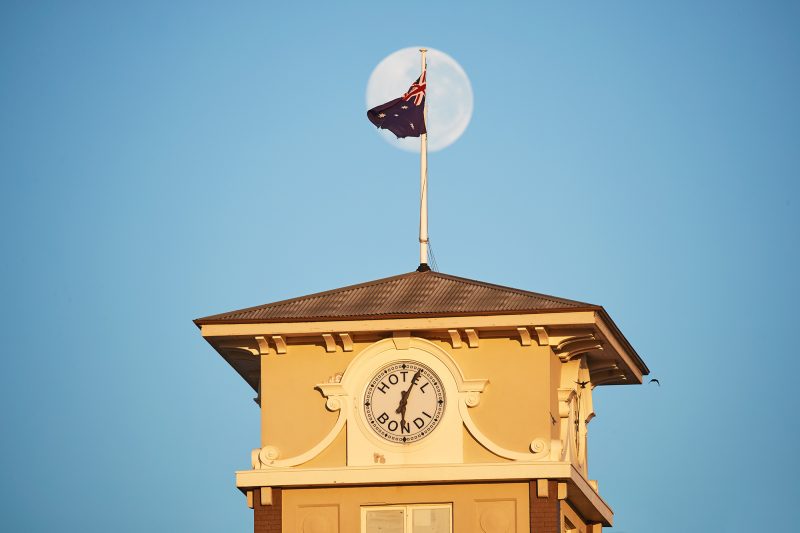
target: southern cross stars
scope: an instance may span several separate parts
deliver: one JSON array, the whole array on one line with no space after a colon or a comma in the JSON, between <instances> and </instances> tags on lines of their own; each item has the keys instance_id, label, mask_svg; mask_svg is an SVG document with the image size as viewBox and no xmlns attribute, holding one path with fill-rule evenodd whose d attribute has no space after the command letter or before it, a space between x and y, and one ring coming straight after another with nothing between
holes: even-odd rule
<instances>
[{"instance_id":1,"label":"southern cross stars","mask_svg":"<svg viewBox=\"0 0 800 533\"><path fill-rule=\"evenodd\" d=\"M402 96L368 110L367 114L368 118L377 128L390 130L397 138L412 137L418 137L426 132L424 112L425 90L425 73Z\"/></svg>"}]
</instances>

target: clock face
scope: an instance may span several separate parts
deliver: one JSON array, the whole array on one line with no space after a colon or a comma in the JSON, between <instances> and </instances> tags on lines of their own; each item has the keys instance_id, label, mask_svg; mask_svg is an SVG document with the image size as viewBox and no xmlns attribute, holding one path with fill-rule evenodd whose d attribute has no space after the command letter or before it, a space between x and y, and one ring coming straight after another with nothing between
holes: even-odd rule
<instances>
[{"instance_id":1,"label":"clock face","mask_svg":"<svg viewBox=\"0 0 800 533\"><path fill-rule=\"evenodd\" d=\"M441 421L445 406L445 396L441 380L430 368L412 360L400 360L388 364L374 374L365 390L363 404L367 421L377 435L390 442L406 444L418 441L430 434Z\"/></svg>"}]
</instances>

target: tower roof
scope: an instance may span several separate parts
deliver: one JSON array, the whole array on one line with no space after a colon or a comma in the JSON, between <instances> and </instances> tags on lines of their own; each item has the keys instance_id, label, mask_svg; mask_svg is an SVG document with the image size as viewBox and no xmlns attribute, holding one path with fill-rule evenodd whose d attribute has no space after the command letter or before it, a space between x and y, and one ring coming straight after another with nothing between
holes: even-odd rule
<instances>
[{"instance_id":1,"label":"tower roof","mask_svg":"<svg viewBox=\"0 0 800 533\"><path fill-rule=\"evenodd\" d=\"M600 306L487 283L432 271L414 271L408 273L285 300L196 319L195 324L248 323L373 319L392 318L414 318L469 315L513 314L585 310L603 310Z\"/></svg>"},{"instance_id":2,"label":"tower roof","mask_svg":"<svg viewBox=\"0 0 800 533\"><path fill-rule=\"evenodd\" d=\"M258 359L251 357L265 348L250 346L255 342L278 337L283 344L291 337L303 337L313 332L342 330L350 333L387 331L419 328L450 331L458 321L497 317L488 325L481 326L496 333L504 328L518 331L534 325L546 326L545 335L551 345L561 354L578 350L589 355L590 367L615 374L604 379L603 383L641 383L641 375L649 372L645 364L602 306L482 282L427 270L420 270L327 291L195 319L194 323L201 328L203 335L254 388L258 390ZM529 315L540 315L543 321L532 320Z\"/></svg>"}]
</instances>

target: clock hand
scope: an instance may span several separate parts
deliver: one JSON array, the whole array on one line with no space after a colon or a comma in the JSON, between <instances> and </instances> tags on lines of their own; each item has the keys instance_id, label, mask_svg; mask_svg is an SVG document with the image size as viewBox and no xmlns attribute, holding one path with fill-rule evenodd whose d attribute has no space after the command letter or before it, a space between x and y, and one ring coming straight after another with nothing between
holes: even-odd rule
<instances>
[{"instance_id":1,"label":"clock hand","mask_svg":"<svg viewBox=\"0 0 800 533\"><path fill-rule=\"evenodd\" d=\"M401 421L404 421L405 408L406 408L408 397L411 391L416 384L417 381L421 374L422 370L420 368L414 375L411 381L412 382L409 388L405 391L401 391L401 397L399 405L395 412L401 414Z\"/></svg>"},{"instance_id":2,"label":"clock hand","mask_svg":"<svg viewBox=\"0 0 800 533\"><path fill-rule=\"evenodd\" d=\"M400 409L401 419L401 428L405 426L405 418L406 408L406 404L403 404Z\"/></svg>"}]
</instances>

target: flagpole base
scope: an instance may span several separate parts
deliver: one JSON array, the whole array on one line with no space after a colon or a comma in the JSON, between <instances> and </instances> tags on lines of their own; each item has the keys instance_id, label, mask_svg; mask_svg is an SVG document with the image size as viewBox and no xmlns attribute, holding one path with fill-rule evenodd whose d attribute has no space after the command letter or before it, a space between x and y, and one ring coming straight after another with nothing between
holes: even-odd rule
<instances>
[{"instance_id":1,"label":"flagpole base","mask_svg":"<svg viewBox=\"0 0 800 533\"><path fill-rule=\"evenodd\" d=\"M431 270L430 266L426 263L421 263L416 270L418 272L426 272L431 271Z\"/></svg>"}]
</instances>

